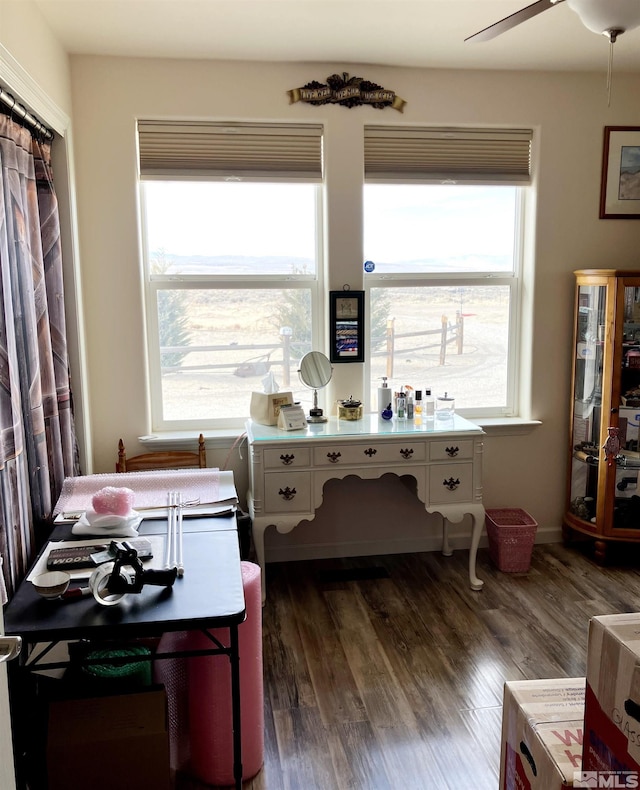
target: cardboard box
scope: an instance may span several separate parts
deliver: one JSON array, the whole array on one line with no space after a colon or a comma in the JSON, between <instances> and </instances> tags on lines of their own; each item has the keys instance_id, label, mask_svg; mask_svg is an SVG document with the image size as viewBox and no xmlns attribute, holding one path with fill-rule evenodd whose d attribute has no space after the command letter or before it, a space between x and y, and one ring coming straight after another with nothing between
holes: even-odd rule
<instances>
[{"instance_id":1,"label":"cardboard box","mask_svg":"<svg viewBox=\"0 0 640 790\"><path fill-rule=\"evenodd\" d=\"M587 659L587 681L585 701L585 723L583 753L583 770L602 773L615 772L617 783L610 787L640 787L640 613L593 617L589 624Z\"/></svg>"},{"instance_id":2,"label":"cardboard box","mask_svg":"<svg viewBox=\"0 0 640 790\"><path fill-rule=\"evenodd\" d=\"M47 747L48 790L112 790L125 787L140 790L170 790L171 783L166 693L164 687L151 687L137 692L89 698L54 700L50 701Z\"/></svg>"},{"instance_id":3,"label":"cardboard box","mask_svg":"<svg viewBox=\"0 0 640 790\"><path fill-rule=\"evenodd\" d=\"M501 753L499 790L563 790L574 787L574 778L581 771L585 685L585 678L563 678L559 679L506 682L504 690Z\"/></svg>"}]
</instances>

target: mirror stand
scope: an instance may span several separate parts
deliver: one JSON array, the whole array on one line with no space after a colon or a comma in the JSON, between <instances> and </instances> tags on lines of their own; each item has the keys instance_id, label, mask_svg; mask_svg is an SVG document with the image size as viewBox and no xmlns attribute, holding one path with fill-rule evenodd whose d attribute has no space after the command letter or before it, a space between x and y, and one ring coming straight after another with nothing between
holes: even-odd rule
<instances>
[{"instance_id":1,"label":"mirror stand","mask_svg":"<svg viewBox=\"0 0 640 790\"><path fill-rule=\"evenodd\" d=\"M327 418L323 414L323 410L318 407L318 394L317 389L314 389L313 398L313 407L309 411L309 415L307 418L307 423L323 423L328 421Z\"/></svg>"},{"instance_id":2,"label":"mirror stand","mask_svg":"<svg viewBox=\"0 0 640 790\"><path fill-rule=\"evenodd\" d=\"M320 352L312 351L304 355L301 360L298 372L300 379L304 385L313 390L313 407L309 410L308 423L324 423L329 421L324 415L322 409L318 407L318 389L326 387L331 378L332 372L331 364L328 358Z\"/></svg>"}]
</instances>

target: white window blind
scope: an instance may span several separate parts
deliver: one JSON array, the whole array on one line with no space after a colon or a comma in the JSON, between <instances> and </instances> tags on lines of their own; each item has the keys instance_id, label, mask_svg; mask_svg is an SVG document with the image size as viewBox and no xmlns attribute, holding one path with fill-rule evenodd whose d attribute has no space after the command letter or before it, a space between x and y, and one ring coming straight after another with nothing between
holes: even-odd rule
<instances>
[{"instance_id":1,"label":"white window blind","mask_svg":"<svg viewBox=\"0 0 640 790\"><path fill-rule=\"evenodd\" d=\"M365 131L365 180L371 183L389 181L400 182L439 183L450 181L462 184L499 184L528 185L531 180L531 130L507 129L403 128L396 127L366 126Z\"/></svg>"},{"instance_id":2,"label":"white window blind","mask_svg":"<svg viewBox=\"0 0 640 790\"><path fill-rule=\"evenodd\" d=\"M322 125L186 122L172 122L148 120L138 120L140 178L169 177L214 178L252 180L288 180L318 182L322 181Z\"/></svg>"}]
</instances>

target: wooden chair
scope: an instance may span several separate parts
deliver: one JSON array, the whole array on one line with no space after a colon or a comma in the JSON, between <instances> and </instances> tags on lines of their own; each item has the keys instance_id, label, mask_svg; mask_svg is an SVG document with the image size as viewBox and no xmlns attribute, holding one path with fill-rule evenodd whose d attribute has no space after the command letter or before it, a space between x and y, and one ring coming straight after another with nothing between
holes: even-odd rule
<instances>
[{"instance_id":1,"label":"wooden chair","mask_svg":"<svg viewBox=\"0 0 640 790\"><path fill-rule=\"evenodd\" d=\"M147 453L127 458L124 444L121 438L118 444L118 460L116 464L116 472L126 472L162 469L197 468L206 468L206 455L204 437L200 433L197 452L181 451L168 451Z\"/></svg>"}]
</instances>

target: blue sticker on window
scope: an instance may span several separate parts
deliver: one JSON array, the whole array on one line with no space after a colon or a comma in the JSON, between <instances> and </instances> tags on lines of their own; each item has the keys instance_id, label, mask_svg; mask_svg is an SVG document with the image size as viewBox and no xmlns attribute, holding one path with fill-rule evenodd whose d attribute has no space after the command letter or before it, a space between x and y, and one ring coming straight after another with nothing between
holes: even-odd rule
<instances>
[{"instance_id":1,"label":"blue sticker on window","mask_svg":"<svg viewBox=\"0 0 640 790\"><path fill-rule=\"evenodd\" d=\"M369 273L374 271L375 267L375 266L374 262L370 261L365 261L364 266L364 270Z\"/></svg>"}]
</instances>

